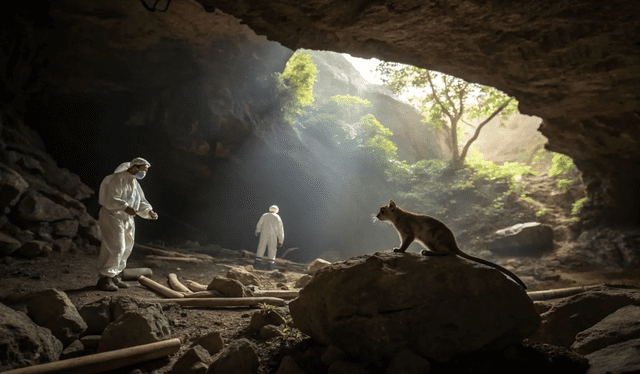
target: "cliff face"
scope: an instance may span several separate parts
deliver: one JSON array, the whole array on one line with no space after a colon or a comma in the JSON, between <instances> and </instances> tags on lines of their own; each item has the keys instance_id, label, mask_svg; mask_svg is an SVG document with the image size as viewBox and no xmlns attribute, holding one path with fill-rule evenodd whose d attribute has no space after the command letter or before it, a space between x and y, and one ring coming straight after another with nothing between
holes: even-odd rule
<instances>
[{"instance_id":1,"label":"cliff face","mask_svg":"<svg viewBox=\"0 0 640 374\"><path fill-rule=\"evenodd\" d=\"M495 0L467 1L379 1L365 0L345 2L328 0L301 3L293 0L215 0L199 0L209 12L219 9L240 19L257 33L292 49L303 48L347 52L355 56L401 62L458 76L467 80L493 86L518 98L521 113L538 116L544 120L540 130L549 140L547 149L572 156L582 171L588 185L591 207L609 219L640 221L640 199L635 191L640 187L640 118L640 47L640 3L627 1L562 1L540 0L524 2L511 2Z\"/></svg>"}]
</instances>

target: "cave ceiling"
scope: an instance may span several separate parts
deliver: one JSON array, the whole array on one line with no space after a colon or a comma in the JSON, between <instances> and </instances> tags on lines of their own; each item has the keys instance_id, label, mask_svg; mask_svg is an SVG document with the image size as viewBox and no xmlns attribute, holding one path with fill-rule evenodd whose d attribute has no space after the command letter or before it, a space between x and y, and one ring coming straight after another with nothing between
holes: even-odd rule
<instances>
[{"instance_id":1,"label":"cave ceiling","mask_svg":"<svg viewBox=\"0 0 640 374\"><path fill-rule=\"evenodd\" d=\"M521 113L543 117L542 133L549 138L548 149L573 156L583 169L597 168L601 171L622 162L639 174L640 149L638 145L640 113L640 2L632 1L475 1L362 0L356 1L321 0L301 2L294 0L198 0L210 13L217 10L233 15L257 33L294 50L301 48L345 52L354 56L400 62L457 76L466 80L496 87L519 100Z\"/></svg>"}]
</instances>

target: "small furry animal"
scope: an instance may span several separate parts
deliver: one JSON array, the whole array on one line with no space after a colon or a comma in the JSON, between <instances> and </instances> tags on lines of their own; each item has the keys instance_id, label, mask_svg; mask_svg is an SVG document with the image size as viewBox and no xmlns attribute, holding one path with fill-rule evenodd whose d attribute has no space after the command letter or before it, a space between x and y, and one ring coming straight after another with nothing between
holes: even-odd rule
<instances>
[{"instance_id":1,"label":"small furry animal","mask_svg":"<svg viewBox=\"0 0 640 374\"><path fill-rule=\"evenodd\" d=\"M422 250L421 254L427 256L437 256L456 255L497 269L510 277L525 289L528 288L518 277L508 270L494 263L466 254L459 249L452 231L441 221L433 217L426 215L413 213L400 208L395 204L393 200L390 200L389 204L381 207L379 212L376 217L381 221L390 221L398 232L401 240L401 246L398 248L394 248L394 252L404 252L414 240L421 242L429 250Z\"/></svg>"}]
</instances>

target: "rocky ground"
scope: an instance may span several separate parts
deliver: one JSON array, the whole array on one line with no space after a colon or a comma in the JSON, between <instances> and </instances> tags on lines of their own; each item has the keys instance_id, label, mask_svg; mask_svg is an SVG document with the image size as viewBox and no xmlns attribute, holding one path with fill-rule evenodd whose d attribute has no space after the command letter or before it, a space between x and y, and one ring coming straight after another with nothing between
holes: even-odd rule
<instances>
[{"instance_id":1,"label":"rocky ground","mask_svg":"<svg viewBox=\"0 0 640 374\"><path fill-rule=\"evenodd\" d=\"M535 210L546 205L547 211L539 217L541 221L554 227L556 248L554 252L539 256L511 259L492 256L492 261L498 262L520 276L529 287L529 291L598 284L624 284L640 287L640 271L636 269L619 270L586 268L572 265L568 253L576 249L577 235L573 230L565 194L553 193L552 180L537 177L527 182L529 194L533 199L530 203ZM38 291L53 288L65 292L77 308L108 296L116 295L129 296L141 299L156 299L162 296L135 281L128 281L129 288L121 289L114 293L98 290L95 285L98 278L95 271L97 256L95 248L88 251L77 249L65 253L49 252L47 256L30 259L7 256L0 261L0 302L15 309L24 311L29 296ZM182 345L179 352L166 358L126 368L130 372L160 374L167 373L180 356L188 349L191 342L211 332L219 332L225 344L246 337L256 345L260 361L259 373L275 373L285 355L303 351L313 344L304 334L291 333L268 339L262 337L248 328L250 320L256 308L182 308L165 304L163 309L171 323L171 335L181 339ZM217 246L201 247L192 243L188 248L169 248L186 254L207 253L211 255L207 260L198 263L156 259L143 249L137 247L128 264L129 268L149 267L153 272L152 279L167 286L168 275L174 272L184 284L189 279L206 286L214 276L226 276L231 268L244 268L258 277L263 290L295 290L296 282L307 273L306 265L279 259L275 271L254 270L252 265L253 259L250 253L222 249ZM279 309L285 318L289 317L288 307Z\"/></svg>"}]
</instances>

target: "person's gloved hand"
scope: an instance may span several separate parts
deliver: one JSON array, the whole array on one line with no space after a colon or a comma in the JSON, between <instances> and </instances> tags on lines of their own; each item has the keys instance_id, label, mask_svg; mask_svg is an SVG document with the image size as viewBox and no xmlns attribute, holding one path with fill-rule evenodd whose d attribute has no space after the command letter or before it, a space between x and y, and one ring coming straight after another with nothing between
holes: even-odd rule
<instances>
[{"instance_id":1,"label":"person's gloved hand","mask_svg":"<svg viewBox=\"0 0 640 374\"><path fill-rule=\"evenodd\" d=\"M126 207L124 211L128 214L132 216L135 216L137 213L135 209L131 207Z\"/></svg>"},{"instance_id":2,"label":"person's gloved hand","mask_svg":"<svg viewBox=\"0 0 640 374\"><path fill-rule=\"evenodd\" d=\"M156 212L152 211L149 212L149 217L153 220L157 220L158 218L158 216Z\"/></svg>"}]
</instances>

